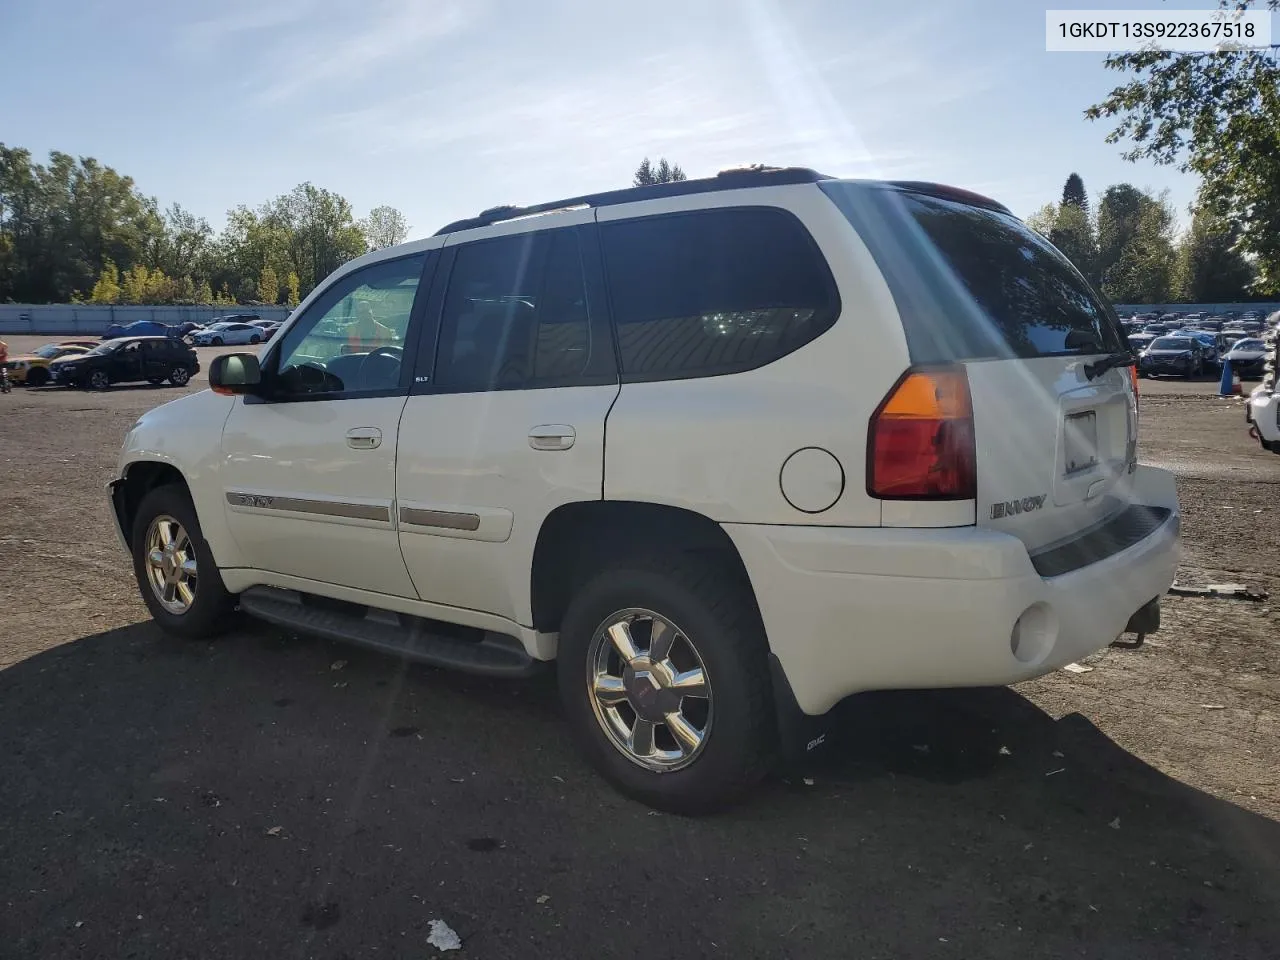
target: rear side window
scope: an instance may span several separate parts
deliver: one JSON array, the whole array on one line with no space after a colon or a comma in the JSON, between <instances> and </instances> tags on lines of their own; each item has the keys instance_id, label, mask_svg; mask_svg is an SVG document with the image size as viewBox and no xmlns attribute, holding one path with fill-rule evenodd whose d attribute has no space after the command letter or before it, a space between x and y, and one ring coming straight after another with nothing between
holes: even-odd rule
<instances>
[{"instance_id":1,"label":"rear side window","mask_svg":"<svg viewBox=\"0 0 1280 960\"><path fill-rule=\"evenodd\" d=\"M435 381L437 387L459 393L571 384L584 373L590 359L590 327L583 269L577 231L569 228L474 242L458 246L443 309Z\"/></svg>"},{"instance_id":2,"label":"rear side window","mask_svg":"<svg viewBox=\"0 0 1280 960\"><path fill-rule=\"evenodd\" d=\"M1011 215L936 196L832 181L819 185L847 216L876 259L897 301L913 362L920 363L995 358L1091 354L1123 350L1118 320L1067 258L1042 237Z\"/></svg>"},{"instance_id":3,"label":"rear side window","mask_svg":"<svg viewBox=\"0 0 1280 960\"><path fill-rule=\"evenodd\" d=\"M802 346L830 328L840 311L834 281L814 241L795 217L782 210L766 208L733 208L604 223L600 228L623 372L630 379L688 378L737 372L767 364Z\"/></svg>"}]
</instances>

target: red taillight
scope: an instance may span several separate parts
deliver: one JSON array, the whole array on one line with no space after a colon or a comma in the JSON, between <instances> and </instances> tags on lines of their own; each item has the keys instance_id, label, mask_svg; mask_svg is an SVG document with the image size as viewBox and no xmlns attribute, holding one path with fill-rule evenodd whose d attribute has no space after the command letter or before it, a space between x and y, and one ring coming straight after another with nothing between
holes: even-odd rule
<instances>
[{"instance_id":1,"label":"red taillight","mask_svg":"<svg viewBox=\"0 0 1280 960\"><path fill-rule=\"evenodd\" d=\"M973 499L976 494L976 463L972 407L966 373L963 368L908 372L897 384L871 418L868 442L868 492L874 497L886 499L923 499L942 500Z\"/></svg>"}]
</instances>

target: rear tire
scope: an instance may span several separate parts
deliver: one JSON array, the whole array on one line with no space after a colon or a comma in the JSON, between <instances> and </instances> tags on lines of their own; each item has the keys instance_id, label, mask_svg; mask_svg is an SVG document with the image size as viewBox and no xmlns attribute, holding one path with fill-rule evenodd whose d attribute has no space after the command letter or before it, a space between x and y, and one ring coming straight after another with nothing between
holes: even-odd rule
<instances>
[{"instance_id":1,"label":"rear tire","mask_svg":"<svg viewBox=\"0 0 1280 960\"><path fill-rule=\"evenodd\" d=\"M153 377L148 379L148 383L154 386L158 386L164 383L164 378L160 377Z\"/></svg>"},{"instance_id":2,"label":"rear tire","mask_svg":"<svg viewBox=\"0 0 1280 960\"><path fill-rule=\"evenodd\" d=\"M225 588L210 549L202 534L197 514L188 494L181 486L170 484L152 489L143 499L134 518L131 538L135 576L143 599L156 622L166 632L185 638L207 638L223 633L232 626L236 599ZM175 522L190 546L180 554L195 561L195 573L189 573L191 598L188 604L177 591L168 602L161 587L153 581L157 564L152 562L155 544L149 544L154 524Z\"/></svg>"},{"instance_id":3,"label":"rear tire","mask_svg":"<svg viewBox=\"0 0 1280 960\"><path fill-rule=\"evenodd\" d=\"M707 814L730 805L764 776L776 736L764 629L750 587L732 575L727 565L690 555L661 555L624 559L594 576L575 591L561 625L557 666L561 699L574 737L592 765L621 792L652 807L682 814ZM659 716L673 702L678 702L672 722L701 735L695 747L676 736L677 727L659 719L649 730L649 751L629 751L615 723L631 720L633 740L642 718L633 705ZM629 672L606 630L634 615L628 629L638 653ZM649 659L656 621L674 626L676 639L668 657ZM705 696L685 694L669 684L698 670L703 670ZM618 704L610 711L595 694L598 674L611 684ZM659 753L684 755L658 769ZM600 672L601 656L616 665Z\"/></svg>"}]
</instances>

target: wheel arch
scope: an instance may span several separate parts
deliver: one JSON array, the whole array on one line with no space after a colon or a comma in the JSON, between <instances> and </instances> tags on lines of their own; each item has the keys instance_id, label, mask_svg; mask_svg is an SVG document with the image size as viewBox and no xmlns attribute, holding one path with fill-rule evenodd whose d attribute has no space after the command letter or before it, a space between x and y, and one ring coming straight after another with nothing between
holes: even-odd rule
<instances>
[{"instance_id":1,"label":"wheel arch","mask_svg":"<svg viewBox=\"0 0 1280 960\"><path fill-rule=\"evenodd\" d=\"M690 509L645 501L597 500L565 503L546 515L534 546L530 577L531 622L537 631L557 632L574 587L611 558L626 553L652 552L655 547L681 552L695 552L715 556L751 589L750 579L737 548L718 522Z\"/></svg>"},{"instance_id":2,"label":"wheel arch","mask_svg":"<svg viewBox=\"0 0 1280 960\"><path fill-rule=\"evenodd\" d=\"M126 546L132 549L132 530L137 511L144 497L152 490L164 485L179 485L191 497L191 488L184 474L174 464L159 460L143 459L131 462L125 466L122 476L112 486L112 505L121 534Z\"/></svg>"}]
</instances>

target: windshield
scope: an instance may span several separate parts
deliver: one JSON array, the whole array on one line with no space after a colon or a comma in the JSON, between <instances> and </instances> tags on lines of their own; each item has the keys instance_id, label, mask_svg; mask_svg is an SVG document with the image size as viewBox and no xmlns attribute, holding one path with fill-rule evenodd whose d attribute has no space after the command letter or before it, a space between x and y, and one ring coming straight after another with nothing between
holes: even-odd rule
<instances>
[{"instance_id":1,"label":"windshield","mask_svg":"<svg viewBox=\"0 0 1280 960\"><path fill-rule=\"evenodd\" d=\"M121 348L126 341L122 339L115 339L103 343L88 352L85 356L103 355L115 352Z\"/></svg>"},{"instance_id":2,"label":"windshield","mask_svg":"<svg viewBox=\"0 0 1280 960\"><path fill-rule=\"evenodd\" d=\"M890 285L899 307L913 360L923 362L987 358L1096 354L1124 349L1119 321L1065 256L1040 235L1008 213L923 193L864 186L853 182L828 181L821 184L867 244Z\"/></svg>"},{"instance_id":3,"label":"windshield","mask_svg":"<svg viewBox=\"0 0 1280 960\"><path fill-rule=\"evenodd\" d=\"M58 354L67 350L67 348L52 344L41 346L34 351L34 355L46 359L51 359L57 356Z\"/></svg>"},{"instance_id":4,"label":"windshield","mask_svg":"<svg viewBox=\"0 0 1280 960\"><path fill-rule=\"evenodd\" d=\"M1244 339L1235 343L1233 349L1238 350L1262 350L1264 347L1264 342L1259 339Z\"/></svg>"},{"instance_id":5,"label":"windshield","mask_svg":"<svg viewBox=\"0 0 1280 960\"><path fill-rule=\"evenodd\" d=\"M1193 347L1193 341L1188 338L1161 337L1155 340L1150 344L1150 349L1157 350L1191 350Z\"/></svg>"}]
</instances>

